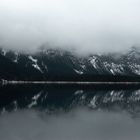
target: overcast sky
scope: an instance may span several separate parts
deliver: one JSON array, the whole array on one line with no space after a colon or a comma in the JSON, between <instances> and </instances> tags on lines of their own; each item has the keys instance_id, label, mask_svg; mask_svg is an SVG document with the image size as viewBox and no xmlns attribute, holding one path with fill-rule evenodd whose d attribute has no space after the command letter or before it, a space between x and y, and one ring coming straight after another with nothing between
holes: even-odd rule
<instances>
[{"instance_id":1,"label":"overcast sky","mask_svg":"<svg viewBox=\"0 0 140 140\"><path fill-rule=\"evenodd\" d=\"M44 44L51 44L51 46L58 46L66 49L71 48L81 52L97 52L120 51L125 50L129 48L134 45L139 46L140 42L140 0L0 0L0 45L10 48L14 48L22 50L31 50L33 51L41 45Z\"/></svg>"}]
</instances>

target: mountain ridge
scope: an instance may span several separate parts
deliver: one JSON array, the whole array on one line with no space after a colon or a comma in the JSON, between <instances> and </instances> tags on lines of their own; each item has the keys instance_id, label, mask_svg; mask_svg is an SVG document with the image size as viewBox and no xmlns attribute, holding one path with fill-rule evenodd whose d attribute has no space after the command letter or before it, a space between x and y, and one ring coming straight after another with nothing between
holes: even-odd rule
<instances>
[{"instance_id":1,"label":"mountain ridge","mask_svg":"<svg viewBox=\"0 0 140 140\"><path fill-rule=\"evenodd\" d=\"M119 54L115 53L103 54L91 54L88 56L79 56L73 53L74 52L67 51L60 49L42 49L39 51L33 54L29 54L13 51L7 51L3 49L0 50L0 79L12 80L16 80L35 81L33 80L41 81L45 81L49 80L56 81L88 81L140 81L139 79L140 75L140 52L139 48L133 47L132 48L132 49L126 53L124 54Z\"/></svg>"}]
</instances>

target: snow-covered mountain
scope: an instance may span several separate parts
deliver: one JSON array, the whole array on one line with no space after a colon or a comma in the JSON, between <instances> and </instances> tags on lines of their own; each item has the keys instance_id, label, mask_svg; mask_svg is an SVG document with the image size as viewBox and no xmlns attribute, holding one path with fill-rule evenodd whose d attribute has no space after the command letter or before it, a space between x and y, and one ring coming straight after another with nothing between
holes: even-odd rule
<instances>
[{"instance_id":1,"label":"snow-covered mountain","mask_svg":"<svg viewBox=\"0 0 140 140\"><path fill-rule=\"evenodd\" d=\"M79 78L80 76L79 80L89 79L90 80L98 79L97 77L103 76L107 77L120 76L130 76L139 77L140 73L140 49L135 47L131 47L133 48L128 52L124 54L117 54L113 53L107 54L102 55L94 54L87 56L79 56L74 54L74 53L62 50L52 49L45 49L41 50L34 54L28 54L11 51L7 51L3 49L0 50L0 78L2 79L19 80L68 80L66 79L74 80Z\"/></svg>"}]
</instances>

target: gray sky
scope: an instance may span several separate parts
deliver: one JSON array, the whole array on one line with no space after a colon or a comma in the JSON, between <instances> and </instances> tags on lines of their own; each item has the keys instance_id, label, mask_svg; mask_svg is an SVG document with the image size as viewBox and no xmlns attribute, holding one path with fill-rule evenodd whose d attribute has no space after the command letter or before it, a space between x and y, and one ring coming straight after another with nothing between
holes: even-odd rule
<instances>
[{"instance_id":1,"label":"gray sky","mask_svg":"<svg viewBox=\"0 0 140 140\"><path fill-rule=\"evenodd\" d=\"M33 51L41 45L44 44L51 44L51 46L61 47L66 49L71 48L82 53L95 52L99 52L120 51L128 49L132 46L135 45L139 46L140 42L140 0L0 0L0 45L7 47L11 49L15 48L21 50L31 50Z\"/></svg>"}]
</instances>

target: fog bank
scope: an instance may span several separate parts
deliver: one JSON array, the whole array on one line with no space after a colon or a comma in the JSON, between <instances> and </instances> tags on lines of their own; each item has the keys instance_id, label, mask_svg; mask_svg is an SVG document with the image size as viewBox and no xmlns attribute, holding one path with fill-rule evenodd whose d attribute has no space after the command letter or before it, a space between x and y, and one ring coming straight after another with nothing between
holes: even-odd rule
<instances>
[{"instance_id":1,"label":"fog bank","mask_svg":"<svg viewBox=\"0 0 140 140\"><path fill-rule=\"evenodd\" d=\"M120 51L124 51L135 45L136 46L140 46L140 15L139 17L140 9L140 0L75 0L0 0L0 45L11 49L26 50L35 51L40 45L44 44L48 47L59 47L63 48L67 50L72 49L78 52L84 53L95 52L105 52Z\"/></svg>"}]
</instances>

